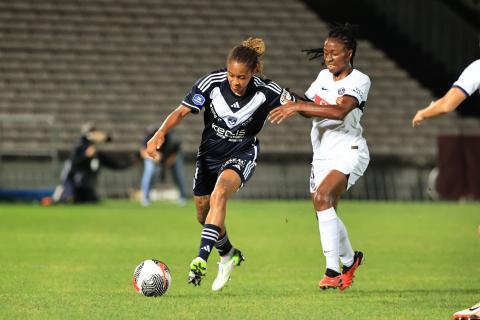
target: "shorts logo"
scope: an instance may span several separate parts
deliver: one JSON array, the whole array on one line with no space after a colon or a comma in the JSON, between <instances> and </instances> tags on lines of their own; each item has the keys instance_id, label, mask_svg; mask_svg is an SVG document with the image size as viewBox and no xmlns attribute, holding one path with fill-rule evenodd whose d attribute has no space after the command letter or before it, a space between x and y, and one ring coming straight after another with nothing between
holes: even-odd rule
<instances>
[{"instance_id":1,"label":"shorts logo","mask_svg":"<svg viewBox=\"0 0 480 320\"><path fill-rule=\"evenodd\" d=\"M310 188L311 190L315 190L315 177L313 168L312 167L310 178Z\"/></svg>"},{"instance_id":2,"label":"shorts logo","mask_svg":"<svg viewBox=\"0 0 480 320\"><path fill-rule=\"evenodd\" d=\"M343 95L345 92L345 88L343 87L341 88L339 88L338 91L338 95Z\"/></svg>"},{"instance_id":3,"label":"shorts logo","mask_svg":"<svg viewBox=\"0 0 480 320\"><path fill-rule=\"evenodd\" d=\"M198 94L195 94L192 99L193 103L198 106L202 106L204 104L205 100L205 99L202 95Z\"/></svg>"},{"instance_id":4,"label":"shorts logo","mask_svg":"<svg viewBox=\"0 0 480 320\"><path fill-rule=\"evenodd\" d=\"M237 121L237 118L232 116L229 116L227 119L228 123L231 125L235 125Z\"/></svg>"}]
</instances>

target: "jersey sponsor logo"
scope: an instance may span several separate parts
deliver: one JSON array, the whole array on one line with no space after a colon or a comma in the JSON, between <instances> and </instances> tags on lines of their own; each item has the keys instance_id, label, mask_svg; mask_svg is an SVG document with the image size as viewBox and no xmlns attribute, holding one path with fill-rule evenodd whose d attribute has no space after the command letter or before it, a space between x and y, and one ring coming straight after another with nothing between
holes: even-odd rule
<instances>
[{"instance_id":1,"label":"jersey sponsor logo","mask_svg":"<svg viewBox=\"0 0 480 320\"><path fill-rule=\"evenodd\" d=\"M229 124L233 126L234 125L237 123L237 118L233 116L229 116L228 118L227 116L227 120Z\"/></svg>"},{"instance_id":2,"label":"jersey sponsor logo","mask_svg":"<svg viewBox=\"0 0 480 320\"><path fill-rule=\"evenodd\" d=\"M202 106L203 105L205 101L205 97L203 97L203 96L199 94L195 94L192 99L193 103L198 106Z\"/></svg>"},{"instance_id":3,"label":"jersey sponsor logo","mask_svg":"<svg viewBox=\"0 0 480 320\"><path fill-rule=\"evenodd\" d=\"M230 106L230 108L235 109L240 109L240 106L238 102L236 102Z\"/></svg>"},{"instance_id":4,"label":"jersey sponsor logo","mask_svg":"<svg viewBox=\"0 0 480 320\"><path fill-rule=\"evenodd\" d=\"M343 87L341 88L339 88L338 91L338 95L343 95L345 92L345 88Z\"/></svg>"},{"instance_id":5,"label":"jersey sponsor logo","mask_svg":"<svg viewBox=\"0 0 480 320\"><path fill-rule=\"evenodd\" d=\"M221 127L214 124L212 124L212 127L218 136L224 139L229 139L229 141L236 142L242 141L242 139L244 139L246 132L247 131L243 130L231 131Z\"/></svg>"},{"instance_id":6,"label":"jersey sponsor logo","mask_svg":"<svg viewBox=\"0 0 480 320\"><path fill-rule=\"evenodd\" d=\"M330 104L319 96L317 95L316 94L314 100L315 104L320 105L328 105Z\"/></svg>"}]
</instances>

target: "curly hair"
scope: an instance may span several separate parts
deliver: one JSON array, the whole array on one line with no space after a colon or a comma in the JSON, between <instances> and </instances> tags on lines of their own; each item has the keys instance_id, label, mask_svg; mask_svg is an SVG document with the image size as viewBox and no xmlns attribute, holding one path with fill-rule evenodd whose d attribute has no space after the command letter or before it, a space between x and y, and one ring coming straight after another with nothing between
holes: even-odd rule
<instances>
[{"instance_id":1,"label":"curly hair","mask_svg":"<svg viewBox=\"0 0 480 320\"><path fill-rule=\"evenodd\" d=\"M263 63L262 59L261 59L265 52L266 48L264 41L260 38L255 38L249 37L248 39L244 40L241 44L234 47L230 52L227 58L227 63L233 60L240 63L247 65L248 68L253 71L258 75L263 76Z\"/></svg>"}]
</instances>

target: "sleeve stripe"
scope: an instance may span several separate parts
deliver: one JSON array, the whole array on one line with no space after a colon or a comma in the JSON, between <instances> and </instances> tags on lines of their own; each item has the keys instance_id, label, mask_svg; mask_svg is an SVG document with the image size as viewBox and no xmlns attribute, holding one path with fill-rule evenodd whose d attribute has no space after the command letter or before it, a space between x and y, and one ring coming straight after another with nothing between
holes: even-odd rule
<instances>
[{"instance_id":1,"label":"sleeve stripe","mask_svg":"<svg viewBox=\"0 0 480 320\"><path fill-rule=\"evenodd\" d=\"M199 89L203 90L202 87L204 87L210 81L214 79L224 77L226 76L226 72L218 72L220 73L215 73L208 76L204 79L202 80L198 86Z\"/></svg>"},{"instance_id":2,"label":"sleeve stripe","mask_svg":"<svg viewBox=\"0 0 480 320\"><path fill-rule=\"evenodd\" d=\"M265 83L262 79L257 76L252 77L254 78L254 81L260 83L261 85L265 85Z\"/></svg>"},{"instance_id":3,"label":"sleeve stripe","mask_svg":"<svg viewBox=\"0 0 480 320\"><path fill-rule=\"evenodd\" d=\"M470 96L466 90L460 86L458 85L453 85L452 88L457 88L461 90L466 96L467 97L469 97Z\"/></svg>"},{"instance_id":4,"label":"sleeve stripe","mask_svg":"<svg viewBox=\"0 0 480 320\"><path fill-rule=\"evenodd\" d=\"M278 86L274 86L270 84L264 87L267 88L278 94L281 94L281 88L280 90Z\"/></svg>"},{"instance_id":5,"label":"sleeve stripe","mask_svg":"<svg viewBox=\"0 0 480 320\"><path fill-rule=\"evenodd\" d=\"M272 81L273 82L271 82L268 84L275 87L280 91L282 91L282 88L276 83Z\"/></svg>"},{"instance_id":6,"label":"sleeve stripe","mask_svg":"<svg viewBox=\"0 0 480 320\"><path fill-rule=\"evenodd\" d=\"M201 89L201 91L202 93L206 91L212 84L225 81L226 77L218 79L215 79L213 80L208 83L204 89Z\"/></svg>"},{"instance_id":7,"label":"sleeve stripe","mask_svg":"<svg viewBox=\"0 0 480 320\"><path fill-rule=\"evenodd\" d=\"M258 87L265 86L265 83L264 82L260 80L254 79L254 84Z\"/></svg>"},{"instance_id":8,"label":"sleeve stripe","mask_svg":"<svg viewBox=\"0 0 480 320\"><path fill-rule=\"evenodd\" d=\"M200 87L201 86L211 78L214 77L224 74L226 74L226 72L216 72L218 73L213 73L207 76L200 82L198 86Z\"/></svg>"},{"instance_id":9,"label":"sleeve stripe","mask_svg":"<svg viewBox=\"0 0 480 320\"><path fill-rule=\"evenodd\" d=\"M182 104L186 106L194 109L198 111L200 111L200 108L196 106L190 104L185 101L182 101Z\"/></svg>"},{"instance_id":10,"label":"sleeve stripe","mask_svg":"<svg viewBox=\"0 0 480 320\"><path fill-rule=\"evenodd\" d=\"M258 87L262 87L262 86L269 89L278 94L281 94L282 90L282 89L279 85L272 81L267 84L259 78L258 77L254 77L254 84Z\"/></svg>"}]
</instances>

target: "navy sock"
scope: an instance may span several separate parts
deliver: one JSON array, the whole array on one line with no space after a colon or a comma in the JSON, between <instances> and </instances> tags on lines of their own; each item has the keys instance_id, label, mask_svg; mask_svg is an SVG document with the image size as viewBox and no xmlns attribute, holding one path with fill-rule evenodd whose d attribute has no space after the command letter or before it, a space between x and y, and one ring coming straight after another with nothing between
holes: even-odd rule
<instances>
[{"instance_id":1,"label":"navy sock","mask_svg":"<svg viewBox=\"0 0 480 320\"><path fill-rule=\"evenodd\" d=\"M211 224L205 224L202 231L201 236L201 242L199 250L198 256L207 261L212 249L217 241L218 238L221 230L218 226Z\"/></svg>"},{"instance_id":2,"label":"navy sock","mask_svg":"<svg viewBox=\"0 0 480 320\"><path fill-rule=\"evenodd\" d=\"M219 237L219 238L215 244L215 248L217 249L220 256L224 256L228 254L232 248L232 245L229 240L227 233L226 234L226 231L224 235Z\"/></svg>"},{"instance_id":3,"label":"navy sock","mask_svg":"<svg viewBox=\"0 0 480 320\"><path fill-rule=\"evenodd\" d=\"M335 271L336 270L328 269L327 267L325 274L328 277L335 277L340 275L341 274Z\"/></svg>"}]
</instances>

